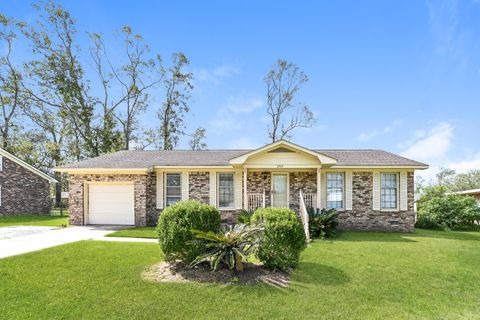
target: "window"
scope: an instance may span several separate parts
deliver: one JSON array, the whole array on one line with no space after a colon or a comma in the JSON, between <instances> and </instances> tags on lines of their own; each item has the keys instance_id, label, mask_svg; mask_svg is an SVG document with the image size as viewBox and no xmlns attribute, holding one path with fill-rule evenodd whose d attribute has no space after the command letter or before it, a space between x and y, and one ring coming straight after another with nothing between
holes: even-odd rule
<instances>
[{"instance_id":1,"label":"window","mask_svg":"<svg viewBox=\"0 0 480 320\"><path fill-rule=\"evenodd\" d=\"M398 188L397 181L397 173L381 173L381 209L397 209L397 192Z\"/></svg>"},{"instance_id":2,"label":"window","mask_svg":"<svg viewBox=\"0 0 480 320\"><path fill-rule=\"evenodd\" d=\"M3 158L4 157L0 156L0 171L3 171Z\"/></svg>"},{"instance_id":3,"label":"window","mask_svg":"<svg viewBox=\"0 0 480 320\"><path fill-rule=\"evenodd\" d=\"M166 206L168 206L172 205L181 200L181 174L179 173L166 173L165 176L165 189L166 193L165 194Z\"/></svg>"},{"instance_id":4,"label":"window","mask_svg":"<svg viewBox=\"0 0 480 320\"><path fill-rule=\"evenodd\" d=\"M339 209L343 208L343 173L327 173L327 208Z\"/></svg>"},{"instance_id":5,"label":"window","mask_svg":"<svg viewBox=\"0 0 480 320\"><path fill-rule=\"evenodd\" d=\"M218 206L221 208L234 208L234 177L233 173L218 173Z\"/></svg>"}]
</instances>

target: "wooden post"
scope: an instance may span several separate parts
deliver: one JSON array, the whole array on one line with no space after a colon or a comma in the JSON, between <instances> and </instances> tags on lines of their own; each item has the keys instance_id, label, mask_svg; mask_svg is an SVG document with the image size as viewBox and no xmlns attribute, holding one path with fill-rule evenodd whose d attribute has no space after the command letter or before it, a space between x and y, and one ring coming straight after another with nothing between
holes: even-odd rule
<instances>
[{"instance_id":1,"label":"wooden post","mask_svg":"<svg viewBox=\"0 0 480 320\"><path fill-rule=\"evenodd\" d=\"M248 210L248 202L247 185L247 168L244 168L243 171L243 200L244 198L243 205L245 210Z\"/></svg>"}]
</instances>

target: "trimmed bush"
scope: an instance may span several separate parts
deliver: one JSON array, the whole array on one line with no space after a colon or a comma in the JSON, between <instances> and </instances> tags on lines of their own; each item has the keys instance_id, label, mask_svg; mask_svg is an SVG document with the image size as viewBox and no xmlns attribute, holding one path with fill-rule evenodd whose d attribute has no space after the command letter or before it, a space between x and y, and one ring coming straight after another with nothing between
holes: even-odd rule
<instances>
[{"instance_id":1,"label":"trimmed bush","mask_svg":"<svg viewBox=\"0 0 480 320\"><path fill-rule=\"evenodd\" d=\"M192 241L194 238L192 230L196 230L218 232L221 222L220 212L214 207L195 201L181 201L163 210L159 218L157 226L157 231L159 238L160 247L164 254L167 261L172 261L178 259L190 264L199 254L205 253L205 248L199 243Z\"/></svg>"},{"instance_id":2,"label":"trimmed bush","mask_svg":"<svg viewBox=\"0 0 480 320\"><path fill-rule=\"evenodd\" d=\"M265 208L256 210L251 219L251 223L255 225L263 225L264 229L264 237L259 246L257 253L257 257L267 268L283 270L285 271L296 266L300 258L300 254L306 246L306 239L302 223L295 213L291 210L286 208Z\"/></svg>"},{"instance_id":3,"label":"trimmed bush","mask_svg":"<svg viewBox=\"0 0 480 320\"><path fill-rule=\"evenodd\" d=\"M417 203L417 218L416 227L432 229L469 229L477 227L476 222L480 220L480 210L477 205L476 201L473 197L455 194L447 194L445 188L439 187L433 187L426 190L424 195Z\"/></svg>"}]
</instances>

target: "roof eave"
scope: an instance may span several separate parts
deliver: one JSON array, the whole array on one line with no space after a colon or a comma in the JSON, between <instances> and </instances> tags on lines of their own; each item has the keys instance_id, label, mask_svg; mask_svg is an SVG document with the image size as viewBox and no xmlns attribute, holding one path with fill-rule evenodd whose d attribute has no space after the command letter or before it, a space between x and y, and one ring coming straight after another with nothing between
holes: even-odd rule
<instances>
[{"instance_id":1,"label":"roof eave","mask_svg":"<svg viewBox=\"0 0 480 320\"><path fill-rule=\"evenodd\" d=\"M0 148L0 156L1 156L5 157L37 175L47 180L51 183L58 183L58 181L52 177L38 169L29 164L10 153Z\"/></svg>"}]
</instances>

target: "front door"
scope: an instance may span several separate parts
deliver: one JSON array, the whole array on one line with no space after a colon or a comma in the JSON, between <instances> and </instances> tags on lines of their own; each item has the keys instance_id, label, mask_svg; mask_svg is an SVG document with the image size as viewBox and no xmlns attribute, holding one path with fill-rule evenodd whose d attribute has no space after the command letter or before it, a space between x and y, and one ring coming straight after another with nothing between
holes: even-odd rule
<instances>
[{"instance_id":1,"label":"front door","mask_svg":"<svg viewBox=\"0 0 480 320\"><path fill-rule=\"evenodd\" d=\"M286 174L272 174L272 202L271 207L288 207L288 173Z\"/></svg>"}]
</instances>

